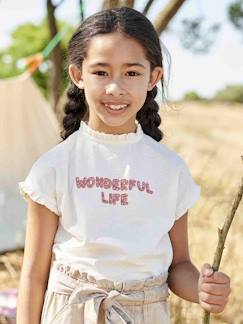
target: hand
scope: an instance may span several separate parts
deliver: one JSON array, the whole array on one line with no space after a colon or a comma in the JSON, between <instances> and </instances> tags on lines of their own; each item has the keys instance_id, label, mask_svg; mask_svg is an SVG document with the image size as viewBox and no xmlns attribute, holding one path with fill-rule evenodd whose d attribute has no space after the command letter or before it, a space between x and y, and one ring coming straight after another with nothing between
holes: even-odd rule
<instances>
[{"instance_id":1,"label":"hand","mask_svg":"<svg viewBox=\"0 0 243 324\"><path fill-rule=\"evenodd\" d=\"M230 292L230 279L225 273L214 271L209 264L204 264L201 271L198 284L199 302L203 309L209 312L214 313L219 313L223 311L227 303Z\"/></svg>"}]
</instances>

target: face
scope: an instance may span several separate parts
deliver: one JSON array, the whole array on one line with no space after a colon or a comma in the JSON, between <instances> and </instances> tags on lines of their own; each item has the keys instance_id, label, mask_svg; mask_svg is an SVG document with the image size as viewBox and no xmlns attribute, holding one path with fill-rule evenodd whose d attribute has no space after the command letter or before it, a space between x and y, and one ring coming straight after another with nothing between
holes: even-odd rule
<instances>
[{"instance_id":1,"label":"face","mask_svg":"<svg viewBox=\"0 0 243 324\"><path fill-rule=\"evenodd\" d=\"M126 133L135 131L135 121L137 112L141 109L145 101L147 95L147 91L150 91L162 77L162 67L157 67L151 72L150 67L150 63L146 58L143 48L136 40L125 36L120 33L116 32L107 34L94 36L90 41L86 57L83 62L81 71L77 69L74 65L70 65L69 70L70 77L77 86L84 89L85 95L89 108L89 119L88 124L93 129L107 133L116 134Z\"/></svg>"}]
</instances>

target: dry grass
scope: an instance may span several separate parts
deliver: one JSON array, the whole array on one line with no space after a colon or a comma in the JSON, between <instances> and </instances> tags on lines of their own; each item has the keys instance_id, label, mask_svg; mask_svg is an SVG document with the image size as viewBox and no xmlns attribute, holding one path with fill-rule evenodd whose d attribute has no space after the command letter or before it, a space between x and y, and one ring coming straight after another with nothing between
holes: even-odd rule
<instances>
[{"instance_id":1,"label":"dry grass","mask_svg":"<svg viewBox=\"0 0 243 324\"><path fill-rule=\"evenodd\" d=\"M161 108L162 124L161 128L165 134L164 143L173 148L183 157L188 164L195 180L202 188L202 194L200 199L190 212L189 219L189 241L192 260L199 269L204 262L212 263L214 253L217 243L217 229L222 226L226 215L233 201L243 175L243 165L240 157L243 153L243 105L217 104L180 103L173 105L172 109L167 107ZM232 286L231 296L225 311L219 315L211 317L211 324L243 324L243 302L242 298L243 284L243 264L242 260L243 232L243 209L242 201L229 232L226 243L220 269L230 275ZM171 294L171 312L175 323L201 323L202 312L199 305L180 300L175 296Z\"/></svg>"},{"instance_id":2,"label":"dry grass","mask_svg":"<svg viewBox=\"0 0 243 324\"><path fill-rule=\"evenodd\" d=\"M22 266L23 254L23 250L16 250L18 251L7 252L1 255L0 256L0 290L10 288L17 288L19 283L21 266Z\"/></svg>"},{"instance_id":3,"label":"dry grass","mask_svg":"<svg viewBox=\"0 0 243 324\"><path fill-rule=\"evenodd\" d=\"M161 108L162 123L161 128L165 134L163 141L170 147L175 149L187 162L196 181L202 188L202 197L190 212L189 223L190 248L192 260L199 269L204 262L212 263L214 253L217 242L217 228L222 226L225 216L230 207L243 175L243 167L240 157L243 152L243 105L235 105L187 103L174 104L172 108L165 107ZM211 324L243 324L243 303L242 299L243 283L243 264L242 260L243 232L243 207L241 203L228 235L221 265L221 270L231 275L232 291L229 302L224 312L219 315L211 317ZM18 286L20 270L23 256L23 250L5 254L5 258L0 257L0 289ZM170 295L171 311L174 324L201 323L202 313L200 306L178 299L175 295Z\"/></svg>"}]
</instances>

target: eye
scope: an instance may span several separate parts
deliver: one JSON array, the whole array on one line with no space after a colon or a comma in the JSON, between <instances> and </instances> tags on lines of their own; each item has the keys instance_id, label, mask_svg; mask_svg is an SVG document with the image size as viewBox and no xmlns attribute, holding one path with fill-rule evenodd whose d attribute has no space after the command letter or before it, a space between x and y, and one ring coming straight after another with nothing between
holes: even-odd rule
<instances>
[{"instance_id":1,"label":"eye","mask_svg":"<svg viewBox=\"0 0 243 324\"><path fill-rule=\"evenodd\" d=\"M101 76L105 76L103 75L108 72L103 71L95 71L97 72L93 72L93 74Z\"/></svg>"},{"instance_id":2,"label":"eye","mask_svg":"<svg viewBox=\"0 0 243 324\"><path fill-rule=\"evenodd\" d=\"M130 71L128 72L129 76L139 76L140 74L134 71Z\"/></svg>"}]
</instances>

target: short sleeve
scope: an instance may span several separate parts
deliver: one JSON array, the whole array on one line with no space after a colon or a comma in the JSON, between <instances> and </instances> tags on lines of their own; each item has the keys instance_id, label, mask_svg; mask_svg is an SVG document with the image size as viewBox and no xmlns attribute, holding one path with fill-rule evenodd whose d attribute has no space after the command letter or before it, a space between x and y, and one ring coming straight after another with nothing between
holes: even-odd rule
<instances>
[{"instance_id":1,"label":"short sleeve","mask_svg":"<svg viewBox=\"0 0 243 324\"><path fill-rule=\"evenodd\" d=\"M49 165L46 160L41 157L34 163L29 173L26 178L23 182L18 182L19 189L20 193L27 202L27 195L34 201L45 206L53 212L58 215L59 215L56 196L56 172L54 167Z\"/></svg>"},{"instance_id":2,"label":"short sleeve","mask_svg":"<svg viewBox=\"0 0 243 324\"><path fill-rule=\"evenodd\" d=\"M197 202L200 197L201 192L201 188L194 180L186 163L183 160L182 167L179 173L178 186L177 198L175 219L177 220L186 213L186 211L192 207Z\"/></svg>"}]
</instances>

